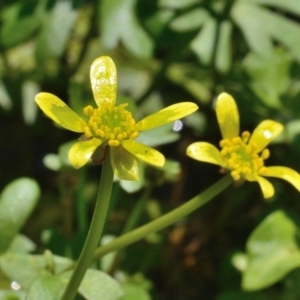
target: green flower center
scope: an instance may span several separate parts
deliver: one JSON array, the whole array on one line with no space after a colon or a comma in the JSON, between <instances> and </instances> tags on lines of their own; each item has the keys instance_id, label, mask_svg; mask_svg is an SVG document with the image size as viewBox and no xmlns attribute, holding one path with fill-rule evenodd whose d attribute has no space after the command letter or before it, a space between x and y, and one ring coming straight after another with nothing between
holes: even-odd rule
<instances>
[{"instance_id":1,"label":"green flower center","mask_svg":"<svg viewBox=\"0 0 300 300\"><path fill-rule=\"evenodd\" d=\"M257 152L257 147L255 143L247 144L250 136L250 132L244 131L241 137L235 137L231 139L225 139L221 140L220 145L222 149L220 152L223 159L225 163L225 168L230 170L232 176L234 180L238 180L242 178L249 180L253 179L257 174L265 168L264 162L270 155L269 149L264 149L260 155Z\"/></svg>"},{"instance_id":2,"label":"green flower center","mask_svg":"<svg viewBox=\"0 0 300 300\"><path fill-rule=\"evenodd\" d=\"M126 139L135 139L139 134L136 128L136 123L132 116L131 112L130 112L124 108L129 104L122 104L118 106L112 106L108 104L104 103L100 105L102 107L94 108L91 106L86 106L83 110L84 115L88 117L89 119L86 126L83 128L86 138L95 137L107 142L108 146L119 146L122 141Z\"/></svg>"}]
</instances>

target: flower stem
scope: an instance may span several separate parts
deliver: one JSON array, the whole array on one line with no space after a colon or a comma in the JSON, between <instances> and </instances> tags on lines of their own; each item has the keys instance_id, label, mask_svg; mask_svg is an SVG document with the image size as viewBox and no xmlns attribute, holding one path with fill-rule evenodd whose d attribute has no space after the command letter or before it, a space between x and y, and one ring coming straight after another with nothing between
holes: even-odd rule
<instances>
[{"instance_id":1,"label":"flower stem","mask_svg":"<svg viewBox=\"0 0 300 300\"><path fill-rule=\"evenodd\" d=\"M137 227L137 223L139 222L141 216L144 211L145 205L147 200L148 200L150 193L152 189L150 187L146 187L146 188L142 195L134 207L126 223L122 232L122 234L124 234L132 230L136 227Z\"/></svg>"},{"instance_id":2,"label":"flower stem","mask_svg":"<svg viewBox=\"0 0 300 300\"><path fill-rule=\"evenodd\" d=\"M134 229L137 225L140 220L142 214L143 214L147 200L148 200L152 190L152 185L146 187L137 203L134 206L128 218L122 231L122 235ZM114 274L114 273L118 266L121 251L116 251L114 258L108 270L108 274Z\"/></svg>"},{"instance_id":3,"label":"flower stem","mask_svg":"<svg viewBox=\"0 0 300 300\"><path fill-rule=\"evenodd\" d=\"M104 226L109 205L110 201L113 182L113 172L110 161L109 153L103 163L102 171L99 189L95 208L91 223L87 237L81 253L76 265L74 271L66 289L61 299L62 300L73 300L76 294L82 280L85 274L93 259L94 254L100 240Z\"/></svg>"},{"instance_id":4,"label":"flower stem","mask_svg":"<svg viewBox=\"0 0 300 300\"><path fill-rule=\"evenodd\" d=\"M232 182L232 178L229 173L202 193L196 196L187 202L183 204L179 207L164 215L136 229L122 235L111 242L101 247L97 248L96 253L95 251L94 259L97 259L101 257L110 252L118 250L143 238L150 234L158 231L172 224L186 216L194 211L209 201L224 190Z\"/></svg>"}]
</instances>

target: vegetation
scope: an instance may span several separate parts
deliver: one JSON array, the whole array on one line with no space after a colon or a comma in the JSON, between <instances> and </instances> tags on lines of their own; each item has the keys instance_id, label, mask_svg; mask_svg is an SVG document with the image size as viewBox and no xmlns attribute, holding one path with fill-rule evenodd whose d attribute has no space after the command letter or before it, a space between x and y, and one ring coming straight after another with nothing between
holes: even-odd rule
<instances>
[{"instance_id":1,"label":"vegetation","mask_svg":"<svg viewBox=\"0 0 300 300\"><path fill-rule=\"evenodd\" d=\"M300 24L300 2L296 0L105 0L25 1L9 0L0 3L0 174L0 299L72 299L77 289L70 279L82 249L97 205L105 197L107 212L101 208L96 244L87 260L88 269L75 298L93 300L201 299L232 300L262 299L295 300L299 298L300 263L299 228L300 213L299 176L300 120ZM117 74L107 72L117 81L116 102L110 100L105 114L115 103L119 114L125 108L135 121L130 137L103 137L80 126L91 126L87 122L103 102L107 81L102 84L99 96L90 80L90 69L99 57L109 57L113 60L104 66L111 71L111 64L116 66ZM92 145L92 151L75 146L83 132L86 145ZM233 148L243 142L246 146L254 143L251 159L244 155L249 147ZM59 107L66 104L73 109L75 116L68 111L60 115ZM100 80L102 75L98 71L91 77ZM108 92L108 99L112 99L116 92ZM257 167L244 168L254 161ZM228 153L236 160L230 164ZM139 176L133 170L138 164ZM116 159L118 146L121 159Z\"/></svg>"}]
</instances>

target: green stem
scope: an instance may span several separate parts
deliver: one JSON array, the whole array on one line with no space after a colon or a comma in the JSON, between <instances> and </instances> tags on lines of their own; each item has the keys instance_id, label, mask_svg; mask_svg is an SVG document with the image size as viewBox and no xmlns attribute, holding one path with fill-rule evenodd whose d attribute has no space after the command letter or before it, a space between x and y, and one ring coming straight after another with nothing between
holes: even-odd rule
<instances>
[{"instance_id":1,"label":"green stem","mask_svg":"<svg viewBox=\"0 0 300 300\"><path fill-rule=\"evenodd\" d=\"M108 154L105 160L104 160L98 194L95 208L90 227L86 240L72 276L64 293L61 300L73 300L76 294L82 280L87 270L91 263L96 249L99 243L103 230L110 201L113 182L113 172L110 161L109 155Z\"/></svg>"},{"instance_id":2,"label":"green stem","mask_svg":"<svg viewBox=\"0 0 300 300\"><path fill-rule=\"evenodd\" d=\"M149 186L147 186L142 195L138 201L135 205L130 214L129 218L128 218L122 231L122 235L134 229L137 225L140 220L142 214L143 214L145 207L145 205L151 193L152 188ZM122 251L117 251L111 264L109 269L108 270L108 274L114 274L115 271L118 266L119 261L120 257L120 252Z\"/></svg>"},{"instance_id":3,"label":"green stem","mask_svg":"<svg viewBox=\"0 0 300 300\"><path fill-rule=\"evenodd\" d=\"M156 232L172 224L186 216L194 211L209 201L225 189L232 182L232 178L229 173L202 193L196 196L187 202L183 204L179 207L164 215L134 230L124 234L111 242L97 249L94 256L94 259L97 259L101 257L110 252L118 250L124 247L137 241L142 239L151 233Z\"/></svg>"},{"instance_id":4,"label":"green stem","mask_svg":"<svg viewBox=\"0 0 300 300\"><path fill-rule=\"evenodd\" d=\"M123 235L136 227L144 210L146 202L148 199L150 194L151 188L147 187L146 188L141 197L136 204L133 209L126 223L122 232Z\"/></svg>"}]
</instances>

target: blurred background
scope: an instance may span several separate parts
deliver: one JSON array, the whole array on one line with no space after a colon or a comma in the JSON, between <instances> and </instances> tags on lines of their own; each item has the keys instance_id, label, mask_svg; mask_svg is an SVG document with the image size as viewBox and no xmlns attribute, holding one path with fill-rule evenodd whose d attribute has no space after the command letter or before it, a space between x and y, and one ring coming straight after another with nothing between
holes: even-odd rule
<instances>
[{"instance_id":1,"label":"blurred background","mask_svg":"<svg viewBox=\"0 0 300 300\"><path fill-rule=\"evenodd\" d=\"M176 207L207 188L223 176L217 166L194 161L185 155L186 147L193 142L203 140L217 145L221 137L214 111L214 100L219 93L226 91L235 97L240 112L241 130L252 131L259 122L265 119L275 120L285 125L285 132L270 146L271 154L265 165L284 165L300 171L300 66L300 2L295 0L53 0L0 0L0 190L17 177L27 176L37 180L42 192L38 205L22 231L37 244L37 254L47 248L57 255L77 258L87 231L101 173L101 166L89 165L81 170L74 170L67 161L67 151L78 138L77 134L59 128L39 110L33 98L40 91L54 93L81 115L83 106L94 104L90 85L89 68L94 59L102 55L108 55L114 60L118 71L118 102L128 102L137 120L168 105L184 101L193 101L200 107L199 111L179 122L164 127L142 137L145 142L160 150L167 158L166 166L160 170L144 165L141 179L135 183L115 181L111 209L105 232L108 239L119 235L126 230L131 213L137 211L133 226L138 226ZM216 299L220 300L251 299L300 299L300 294L294 279L300 277L295 269L292 278L286 278L258 292L243 291L241 287L241 271L232 259L236 253L244 253L248 237L254 229L268 214L279 209L286 211L297 221L300 216L300 194L286 182L273 179L276 195L266 203L257 184L247 183L240 187L230 187L210 203L178 223L131 246L106 261L106 271L114 275L121 271L142 290L144 299Z\"/></svg>"}]
</instances>

